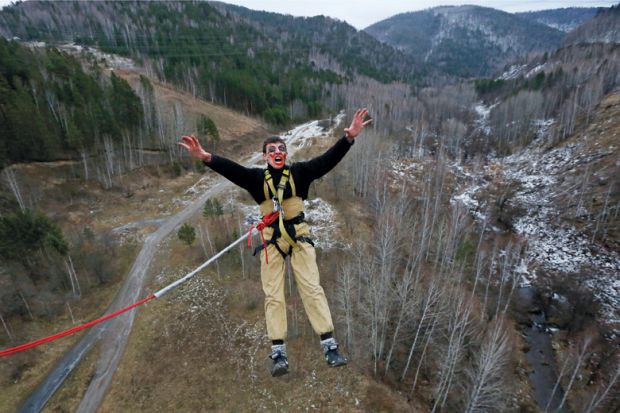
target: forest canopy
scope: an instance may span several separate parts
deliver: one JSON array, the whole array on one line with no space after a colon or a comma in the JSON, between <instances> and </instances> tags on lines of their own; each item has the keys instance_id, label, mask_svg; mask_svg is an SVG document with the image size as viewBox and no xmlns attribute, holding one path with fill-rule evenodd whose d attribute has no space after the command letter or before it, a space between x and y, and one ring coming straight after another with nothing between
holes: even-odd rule
<instances>
[{"instance_id":1,"label":"forest canopy","mask_svg":"<svg viewBox=\"0 0 620 413\"><path fill-rule=\"evenodd\" d=\"M113 74L109 77L105 76L102 70L96 68L92 73L87 72L75 58L54 48L34 49L0 38L0 165L28 161L48 161L95 149L105 137L119 142L124 130L131 131L139 127L142 116L142 104L127 82Z\"/></svg>"}]
</instances>

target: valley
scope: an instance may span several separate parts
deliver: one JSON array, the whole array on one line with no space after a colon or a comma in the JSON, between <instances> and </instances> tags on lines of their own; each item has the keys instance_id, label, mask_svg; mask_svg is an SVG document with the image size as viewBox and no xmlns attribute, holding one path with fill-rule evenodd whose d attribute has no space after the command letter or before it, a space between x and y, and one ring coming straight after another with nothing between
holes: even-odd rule
<instances>
[{"instance_id":1,"label":"valley","mask_svg":"<svg viewBox=\"0 0 620 413\"><path fill-rule=\"evenodd\" d=\"M271 378L258 260L244 242L172 293L89 330L3 359L0 368L0 411L161 411L524 412L613 412L620 406L620 259L619 182L620 46L613 33L619 22L618 8L565 9L516 14L475 6L445 6L394 16L361 31L328 16L300 17L257 11L217 2L44 2L29 0L0 10L0 298L3 349L68 329L135 302L183 276L240 236L259 218L253 198L190 157L177 144L180 135L195 134L207 150L249 166L262 167L260 148L266 136L279 135L286 140L291 162L309 159L326 151L341 136L357 107L367 107L373 120L340 163L312 185L305 206L317 250L318 266L336 327L335 334L350 362L346 368L327 368L289 267L285 275L290 375Z\"/></svg>"}]
</instances>

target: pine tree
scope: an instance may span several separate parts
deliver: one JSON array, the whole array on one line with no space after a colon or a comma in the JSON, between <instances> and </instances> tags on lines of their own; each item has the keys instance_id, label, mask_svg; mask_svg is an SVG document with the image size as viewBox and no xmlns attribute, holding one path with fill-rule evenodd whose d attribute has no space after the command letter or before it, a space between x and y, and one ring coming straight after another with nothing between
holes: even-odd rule
<instances>
[{"instance_id":1,"label":"pine tree","mask_svg":"<svg viewBox=\"0 0 620 413\"><path fill-rule=\"evenodd\" d=\"M191 246L195 240L196 236L196 232L194 228L190 224L186 223L182 225L177 234L179 239L184 242L189 246Z\"/></svg>"}]
</instances>

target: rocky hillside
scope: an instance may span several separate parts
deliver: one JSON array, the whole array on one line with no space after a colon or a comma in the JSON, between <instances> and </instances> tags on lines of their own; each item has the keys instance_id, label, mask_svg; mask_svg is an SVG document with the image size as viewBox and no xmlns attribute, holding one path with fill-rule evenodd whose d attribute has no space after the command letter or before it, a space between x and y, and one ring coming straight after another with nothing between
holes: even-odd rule
<instances>
[{"instance_id":1,"label":"rocky hillside","mask_svg":"<svg viewBox=\"0 0 620 413\"><path fill-rule=\"evenodd\" d=\"M445 73L466 77L489 75L517 57L533 52L539 52L556 48L560 43L563 36L562 32L537 22L494 9L475 6L451 6L434 8L416 12L400 14L374 24L364 30L379 40L395 47L412 56L419 62L427 63Z\"/></svg>"},{"instance_id":2,"label":"rocky hillside","mask_svg":"<svg viewBox=\"0 0 620 413\"><path fill-rule=\"evenodd\" d=\"M620 187L616 177L620 172L620 149L617 144L620 128L615 120L620 114L620 94L616 92L605 97L598 107L591 122L585 123L585 118L579 119L579 125L571 136L560 144L549 147L543 136L523 150L510 156L492 161L479 175L471 176L476 183L458 198L475 213L479 221L486 221L509 229L527 242L527 251L523 263L523 280L549 291L567 295L574 306L580 293L590 297L591 308L581 310L588 312L578 317L591 317L590 322L597 320L606 326L608 338L614 341L620 340L620 286L617 275L620 271L620 222L618 211L620 200ZM568 312L560 323L565 329L570 319Z\"/></svg>"}]
</instances>

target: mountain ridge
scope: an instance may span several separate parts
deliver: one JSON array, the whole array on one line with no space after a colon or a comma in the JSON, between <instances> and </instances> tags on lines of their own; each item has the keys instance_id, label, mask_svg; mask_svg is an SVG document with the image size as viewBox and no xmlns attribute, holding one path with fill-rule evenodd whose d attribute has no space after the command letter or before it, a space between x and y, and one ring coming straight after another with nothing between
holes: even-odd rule
<instances>
[{"instance_id":1,"label":"mountain ridge","mask_svg":"<svg viewBox=\"0 0 620 413\"><path fill-rule=\"evenodd\" d=\"M441 6L417 12L403 13L376 23L364 29L376 38L406 52L418 60L432 65L449 74L467 77L489 75L517 57L530 53L551 50L560 45L562 35L560 31L530 20L491 8L468 5L466 6Z\"/></svg>"},{"instance_id":2,"label":"mountain ridge","mask_svg":"<svg viewBox=\"0 0 620 413\"><path fill-rule=\"evenodd\" d=\"M571 7L567 8L563 8L537 11L519 12L514 14L528 19L533 20L564 32L570 32L588 20L595 16L597 12L601 8L589 7Z\"/></svg>"}]
</instances>

